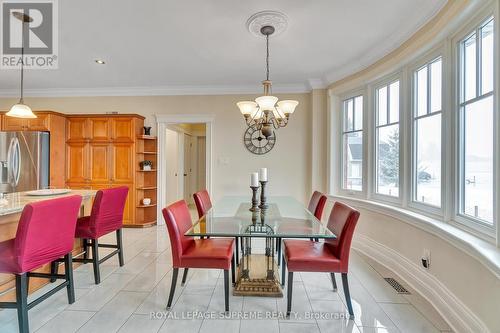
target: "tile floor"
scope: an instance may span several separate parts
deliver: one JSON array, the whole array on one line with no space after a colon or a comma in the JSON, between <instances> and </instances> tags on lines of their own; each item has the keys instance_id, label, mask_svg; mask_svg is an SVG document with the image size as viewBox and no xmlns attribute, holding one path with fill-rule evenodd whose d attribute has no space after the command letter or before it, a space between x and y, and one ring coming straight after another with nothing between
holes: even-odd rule
<instances>
[{"instance_id":1,"label":"tile floor","mask_svg":"<svg viewBox=\"0 0 500 333\"><path fill-rule=\"evenodd\" d=\"M102 281L99 286L94 285L91 265L84 265L74 271L77 302L68 306L65 289L29 311L30 328L32 332L101 332L184 332L288 332L431 332L450 331L449 327L431 305L414 292L410 295L398 295L381 277L395 276L383 267L356 252L352 253L350 265L350 286L356 320L343 319L346 309L340 278L336 278L339 292L332 291L328 275L323 273L308 273L294 274L293 309L297 315L287 319L279 315L286 310L286 298L230 297L230 310L237 313L229 318L219 318L224 305L222 273L216 270L191 270L185 287L179 284L176 291L175 302L171 313L164 312L171 280L171 260L170 247L165 225L146 229L124 229L125 267L119 267L116 256L102 265ZM0 333L17 332L16 311L3 309L0 313ZM256 317L259 313L262 318L242 318L243 315ZM199 311L195 319L189 315Z\"/></svg>"}]
</instances>

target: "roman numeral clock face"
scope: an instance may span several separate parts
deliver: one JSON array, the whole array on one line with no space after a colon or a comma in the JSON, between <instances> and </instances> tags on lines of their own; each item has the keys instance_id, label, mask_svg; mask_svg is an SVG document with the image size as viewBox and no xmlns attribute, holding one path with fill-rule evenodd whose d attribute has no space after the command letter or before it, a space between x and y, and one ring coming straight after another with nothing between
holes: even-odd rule
<instances>
[{"instance_id":1,"label":"roman numeral clock face","mask_svg":"<svg viewBox=\"0 0 500 333\"><path fill-rule=\"evenodd\" d=\"M244 134L244 145L251 153L259 155L265 154L272 150L276 142L276 137L274 131L272 135L268 138L262 135L261 131L251 127L248 127Z\"/></svg>"}]
</instances>

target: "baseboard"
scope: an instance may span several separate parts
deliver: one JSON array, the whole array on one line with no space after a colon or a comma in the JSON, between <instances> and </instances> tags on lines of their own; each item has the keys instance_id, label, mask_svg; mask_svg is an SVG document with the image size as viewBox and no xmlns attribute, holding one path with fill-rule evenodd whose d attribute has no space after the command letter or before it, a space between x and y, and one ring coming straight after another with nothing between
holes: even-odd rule
<instances>
[{"instance_id":1,"label":"baseboard","mask_svg":"<svg viewBox=\"0 0 500 333\"><path fill-rule=\"evenodd\" d=\"M452 329L456 332L490 332L486 325L438 279L392 249L365 236L358 234L353 240L353 248L381 264L396 274L406 283L424 297L427 301L431 303Z\"/></svg>"}]
</instances>

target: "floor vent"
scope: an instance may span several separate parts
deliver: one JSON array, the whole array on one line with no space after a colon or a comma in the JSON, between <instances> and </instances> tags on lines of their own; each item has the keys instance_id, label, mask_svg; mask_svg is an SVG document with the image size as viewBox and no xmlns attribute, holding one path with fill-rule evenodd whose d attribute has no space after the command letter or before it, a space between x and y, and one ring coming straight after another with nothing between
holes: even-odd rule
<instances>
[{"instance_id":1,"label":"floor vent","mask_svg":"<svg viewBox=\"0 0 500 333\"><path fill-rule=\"evenodd\" d=\"M403 287L398 281L393 278L384 278L384 280L390 284L396 291L399 294L410 294L410 292Z\"/></svg>"}]
</instances>

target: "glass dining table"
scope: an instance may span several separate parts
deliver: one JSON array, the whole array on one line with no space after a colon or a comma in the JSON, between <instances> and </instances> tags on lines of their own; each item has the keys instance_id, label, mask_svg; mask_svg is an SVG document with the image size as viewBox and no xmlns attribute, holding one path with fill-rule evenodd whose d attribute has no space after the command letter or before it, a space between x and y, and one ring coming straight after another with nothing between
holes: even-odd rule
<instances>
[{"instance_id":1,"label":"glass dining table","mask_svg":"<svg viewBox=\"0 0 500 333\"><path fill-rule=\"evenodd\" d=\"M267 197L268 208L256 212L250 211L251 205L249 197L233 196L228 196L215 203L215 205L185 233L186 236L199 237L233 237L240 240L242 256L238 266L236 282L232 293L237 296L261 296L282 297L283 295L278 275L278 262L275 255L277 242L283 238L316 239L336 238L336 236L301 203L292 197Z\"/></svg>"}]
</instances>

